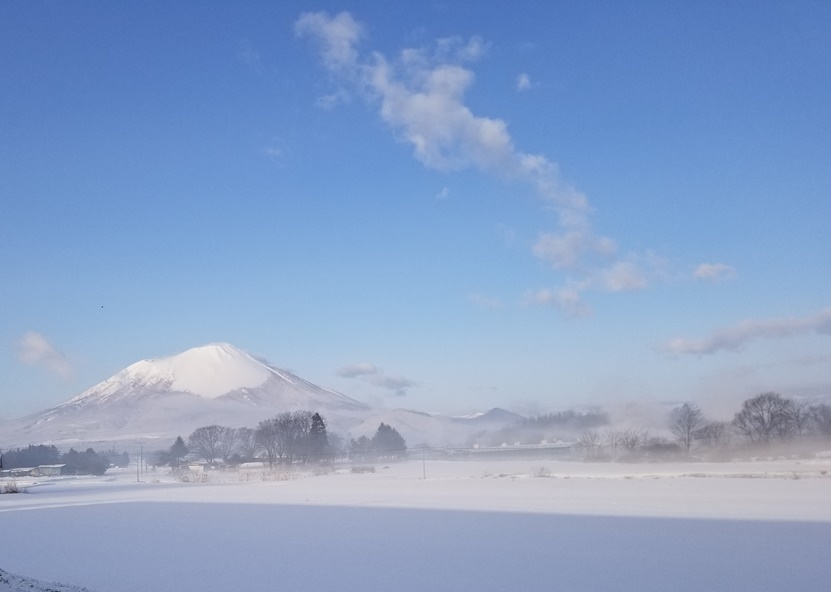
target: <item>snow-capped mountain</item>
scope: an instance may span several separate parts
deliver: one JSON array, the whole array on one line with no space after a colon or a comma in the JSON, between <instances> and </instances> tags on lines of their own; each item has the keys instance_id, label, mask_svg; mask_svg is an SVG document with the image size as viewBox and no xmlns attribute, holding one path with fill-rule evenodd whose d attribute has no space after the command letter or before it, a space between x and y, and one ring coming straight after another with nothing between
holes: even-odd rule
<instances>
[{"instance_id":1,"label":"snow-capped mountain","mask_svg":"<svg viewBox=\"0 0 831 592\"><path fill-rule=\"evenodd\" d=\"M317 386L291 373L263 362L229 344L217 343L191 349L174 356L140 361L56 407L3 425L3 442L19 445L46 442L134 441L185 435L197 427L215 423L235 427L251 427L281 411L300 410L316 410L333 421L351 427L370 411L368 406L337 392Z\"/></svg>"},{"instance_id":2,"label":"snow-capped mountain","mask_svg":"<svg viewBox=\"0 0 831 592\"><path fill-rule=\"evenodd\" d=\"M217 343L191 349L174 356L137 362L108 379L53 409L52 413L60 413L70 409L80 409L90 406L112 405L121 402L131 402L161 393L181 393L208 400L233 401L259 406L279 407L291 410L316 408L357 410L366 409L366 405L337 392L319 387L289 372L269 365L227 343Z\"/></svg>"}]
</instances>

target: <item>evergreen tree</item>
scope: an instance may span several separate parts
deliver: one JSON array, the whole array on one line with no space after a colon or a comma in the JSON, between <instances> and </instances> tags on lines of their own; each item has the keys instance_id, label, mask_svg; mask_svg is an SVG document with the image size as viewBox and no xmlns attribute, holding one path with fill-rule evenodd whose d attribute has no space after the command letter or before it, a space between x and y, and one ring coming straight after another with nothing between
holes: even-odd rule
<instances>
[{"instance_id":1,"label":"evergreen tree","mask_svg":"<svg viewBox=\"0 0 831 592\"><path fill-rule=\"evenodd\" d=\"M5 469L28 467L36 467L40 465L51 465L60 463L61 454L54 445L49 446L45 445L30 445L24 449L7 450L3 455L3 464Z\"/></svg>"},{"instance_id":2,"label":"evergreen tree","mask_svg":"<svg viewBox=\"0 0 831 592\"><path fill-rule=\"evenodd\" d=\"M361 435L357 440L353 438L350 442L350 458L361 461L364 460L372 448L372 441L364 435Z\"/></svg>"},{"instance_id":3,"label":"evergreen tree","mask_svg":"<svg viewBox=\"0 0 831 592\"><path fill-rule=\"evenodd\" d=\"M381 423L371 441L372 445L372 450L384 457L403 457L406 453L406 441L396 429L387 424Z\"/></svg>"},{"instance_id":4,"label":"evergreen tree","mask_svg":"<svg viewBox=\"0 0 831 592\"><path fill-rule=\"evenodd\" d=\"M329 449L329 445L325 422L319 413L314 413L311 419L311 424L308 435L308 453L312 458L313 461L320 462L324 461L324 455Z\"/></svg>"},{"instance_id":5,"label":"evergreen tree","mask_svg":"<svg viewBox=\"0 0 831 592\"><path fill-rule=\"evenodd\" d=\"M61 462L65 465L61 471L65 474L84 474L103 475L109 467L110 463L105 457L99 456L91 447L83 452L78 452L72 448L65 454L61 458Z\"/></svg>"},{"instance_id":6,"label":"evergreen tree","mask_svg":"<svg viewBox=\"0 0 831 592\"><path fill-rule=\"evenodd\" d=\"M169 452L171 467L178 467L181 463L182 459L189 453L189 450L181 436L177 436L177 437Z\"/></svg>"}]
</instances>

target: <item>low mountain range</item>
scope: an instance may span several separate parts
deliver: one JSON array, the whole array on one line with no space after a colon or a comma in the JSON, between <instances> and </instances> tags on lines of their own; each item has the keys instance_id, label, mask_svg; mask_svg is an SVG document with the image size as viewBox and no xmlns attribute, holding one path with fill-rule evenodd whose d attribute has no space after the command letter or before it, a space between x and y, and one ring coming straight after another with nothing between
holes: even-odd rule
<instances>
[{"instance_id":1,"label":"low mountain range","mask_svg":"<svg viewBox=\"0 0 831 592\"><path fill-rule=\"evenodd\" d=\"M372 434L381 421L394 425L411 444L429 443L434 445L461 444L476 432L499 429L522 418L499 408L477 415L454 418L400 409L376 409L340 393L313 384L287 371L268 364L227 343L216 343L191 349L174 356L140 361L65 402L45 411L4 423L0 429L0 445L7 447L46 443L74 447L108 444L124 447L147 443L163 444L179 435L186 436L197 427L214 424L236 427L255 427L261 421L284 411L308 410L319 412L327 419L330 429L349 437Z\"/></svg>"}]
</instances>

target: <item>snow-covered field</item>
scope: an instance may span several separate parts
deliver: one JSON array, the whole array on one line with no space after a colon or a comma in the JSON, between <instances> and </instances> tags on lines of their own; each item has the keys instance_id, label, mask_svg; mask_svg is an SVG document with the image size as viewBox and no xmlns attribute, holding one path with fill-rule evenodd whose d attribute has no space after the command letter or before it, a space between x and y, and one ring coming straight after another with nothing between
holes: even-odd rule
<instances>
[{"instance_id":1,"label":"snow-covered field","mask_svg":"<svg viewBox=\"0 0 831 592\"><path fill-rule=\"evenodd\" d=\"M821 459L717 464L635 465L532 461L414 461L376 466L376 473L352 474L347 466L328 474L299 473L282 480L263 481L259 472L211 473L209 483L180 483L164 472L143 475L141 484L130 470L105 476L18 481L26 493L0 495L1 552L0 569L29 578L87 588L95 592L371 590L393 588L398 592L423 591L553 590L572 591L831 590L831 459ZM0 580L0 591L30 589Z\"/></svg>"}]
</instances>

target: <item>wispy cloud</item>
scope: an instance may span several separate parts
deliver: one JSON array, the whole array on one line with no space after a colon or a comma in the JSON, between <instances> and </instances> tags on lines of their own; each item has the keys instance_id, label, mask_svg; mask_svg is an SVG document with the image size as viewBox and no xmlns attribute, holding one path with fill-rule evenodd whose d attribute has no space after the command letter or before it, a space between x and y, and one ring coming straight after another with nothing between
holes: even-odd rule
<instances>
[{"instance_id":1,"label":"wispy cloud","mask_svg":"<svg viewBox=\"0 0 831 592\"><path fill-rule=\"evenodd\" d=\"M417 382L401 376L395 375L388 375L380 368L370 363L360 363L342 367L336 371L336 375L346 378L362 380L372 385L385 390L396 396L407 396L407 389L418 386Z\"/></svg>"},{"instance_id":2,"label":"wispy cloud","mask_svg":"<svg viewBox=\"0 0 831 592\"><path fill-rule=\"evenodd\" d=\"M532 185L545 200L561 209L561 223L587 231L587 202L586 197L561 179L557 165L542 155L525 153L517 149L504 121L500 119L476 116L464 102L465 93L475 80L475 74L464 65L480 58L486 51L488 45L476 36L466 40L456 37L438 40L432 47L404 49L394 60L377 51L363 57L356 48L363 35L364 27L347 12L332 16L324 12L302 14L295 24L296 35L310 39L317 45L325 68L360 92L368 102L378 105L380 117L400 140L412 146L416 158L426 166L441 170L457 170L471 167L525 181Z\"/></svg>"},{"instance_id":3,"label":"wispy cloud","mask_svg":"<svg viewBox=\"0 0 831 592\"><path fill-rule=\"evenodd\" d=\"M65 379L71 378L73 374L73 369L65 354L58 350L46 337L39 333L31 331L23 334L18 343L18 359L26 365L41 367Z\"/></svg>"},{"instance_id":4,"label":"wispy cloud","mask_svg":"<svg viewBox=\"0 0 831 592\"><path fill-rule=\"evenodd\" d=\"M663 347L664 351L674 354L696 354L700 355L713 354L721 350L738 351L746 344L757 339L780 339L810 333L831 334L831 309L827 309L811 316L761 320L746 320L729 327L718 329L709 337L697 340L693 339L677 338L670 341Z\"/></svg>"},{"instance_id":5,"label":"wispy cloud","mask_svg":"<svg viewBox=\"0 0 831 592\"><path fill-rule=\"evenodd\" d=\"M547 233L541 234L532 249L534 255L557 269L568 269L573 268L583 263L588 255L599 255L607 258L614 255L617 248L613 240L603 237L599 237L577 230L570 230L559 234Z\"/></svg>"},{"instance_id":6,"label":"wispy cloud","mask_svg":"<svg viewBox=\"0 0 831 592\"><path fill-rule=\"evenodd\" d=\"M343 103L348 103L351 98L350 94L344 89L339 89L331 94L321 96L317 98L315 102L318 107L326 111L331 110Z\"/></svg>"},{"instance_id":7,"label":"wispy cloud","mask_svg":"<svg viewBox=\"0 0 831 592\"><path fill-rule=\"evenodd\" d=\"M358 46L364 35L364 27L347 12L332 16L325 12L301 14L294 27L296 35L311 40L318 49L323 64L336 81L348 87L369 104L377 106L379 115L399 141L412 147L414 157L427 167L444 171L472 168L527 184L539 197L547 208L553 208L557 215L558 231L541 234L532 248L532 253L555 269L577 275L569 288L548 292L546 303L571 302L585 290L619 291L641 289L647 285L646 277L633 262L617 259L617 245L612 239L595 233L590 219L591 211L586 197L561 177L558 165L543 155L524 152L517 147L503 119L475 115L465 102L465 94L475 81L475 75L468 65L487 53L488 45L478 37L441 39L426 47L404 49L394 58L377 51L362 53ZM528 74L521 74L517 81L517 90L524 90L532 85ZM563 310L583 310L571 306L556 306Z\"/></svg>"},{"instance_id":8,"label":"wispy cloud","mask_svg":"<svg viewBox=\"0 0 831 592\"><path fill-rule=\"evenodd\" d=\"M448 187L444 187L436 194L435 199L437 201L445 201L449 199L450 195Z\"/></svg>"},{"instance_id":9,"label":"wispy cloud","mask_svg":"<svg viewBox=\"0 0 831 592\"><path fill-rule=\"evenodd\" d=\"M731 266L720 263L710 264L712 263L702 263L695 269L693 276L695 279L716 282L734 279L737 274L735 269Z\"/></svg>"},{"instance_id":10,"label":"wispy cloud","mask_svg":"<svg viewBox=\"0 0 831 592\"><path fill-rule=\"evenodd\" d=\"M552 290L547 288L529 292L525 295L524 302L527 305L538 306L548 306L556 308L568 317L577 318L585 317L591 315L591 310L584 301L581 294L582 290L580 286L575 285L571 285Z\"/></svg>"},{"instance_id":11,"label":"wispy cloud","mask_svg":"<svg viewBox=\"0 0 831 592\"><path fill-rule=\"evenodd\" d=\"M516 88L518 92L526 91L531 89L533 85L532 85L530 77L527 73L522 73L518 75L516 82Z\"/></svg>"},{"instance_id":12,"label":"wispy cloud","mask_svg":"<svg viewBox=\"0 0 831 592\"><path fill-rule=\"evenodd\" d=\"M362 376L377 374L380 370L370 363L360 363L358 364L348 365L341 368L336 371L336 375L346 378L356 378Z\"/></svg>"},{"instance_id":13,"label":"wispy cloud","mask_svg":"<svg viewBox=\"0 0 831 592\"><path fill-rule=\"evenodd\" d=\"M641 290L647 287L649 283L644 270L635 261L619 261L601 271L600 276L601 285L607 292L617 292Z\"/></svg>"}]
</instances>

